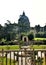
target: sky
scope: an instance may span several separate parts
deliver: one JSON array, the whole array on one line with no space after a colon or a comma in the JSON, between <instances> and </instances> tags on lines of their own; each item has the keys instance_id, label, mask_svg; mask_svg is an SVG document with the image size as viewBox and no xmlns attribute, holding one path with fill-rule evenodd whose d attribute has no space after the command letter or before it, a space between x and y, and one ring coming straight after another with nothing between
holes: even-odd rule
<instances>
[{"instance_id":1,"label":"sky","mask_svg":"<svg viewBox=\"0 0 46 65\"><path fill-rule=\"evenodd\" d=\"M40 24L42 26L44 26L46 23L46 0L0 0L0 24L4 25L4 23L7 23L7 20L10 20L12 24L13 22L18 23L19 16L22 15L23 11L25 12L26 16L28 16L30 22L30 26L34 26Z\"/></svg>"}]
</instances>

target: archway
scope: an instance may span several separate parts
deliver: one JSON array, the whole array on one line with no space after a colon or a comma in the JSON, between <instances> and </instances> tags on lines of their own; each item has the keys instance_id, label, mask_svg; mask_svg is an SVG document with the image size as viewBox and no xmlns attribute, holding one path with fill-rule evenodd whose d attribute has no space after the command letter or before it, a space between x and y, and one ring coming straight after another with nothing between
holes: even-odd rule
<instances>
[{"instance_id":1,"label":"archway","mask_svg":"<svg viewBox=\"0 0 46 65\"><path fill-rule=\"evenodd\" d=\"M25 42L28 42L28 37L27 36L23 36L22 40Z\"/></svg>"}]
</instances>

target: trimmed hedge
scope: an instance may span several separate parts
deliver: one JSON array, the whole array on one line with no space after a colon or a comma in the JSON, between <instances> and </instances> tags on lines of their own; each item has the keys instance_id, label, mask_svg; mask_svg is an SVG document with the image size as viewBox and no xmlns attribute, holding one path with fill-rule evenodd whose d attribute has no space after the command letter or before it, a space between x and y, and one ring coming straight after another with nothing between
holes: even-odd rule
<instances>
[{"instance_id":1,"label":"trimmed hedge","mask_svg":"<svg viewBox=\"0 0 46 65\"><path fill-rule=\"evenodd\" d=\"M39 38L46 38L46 34L36 34L36 37Z\"/></svg>"}]
</instances>

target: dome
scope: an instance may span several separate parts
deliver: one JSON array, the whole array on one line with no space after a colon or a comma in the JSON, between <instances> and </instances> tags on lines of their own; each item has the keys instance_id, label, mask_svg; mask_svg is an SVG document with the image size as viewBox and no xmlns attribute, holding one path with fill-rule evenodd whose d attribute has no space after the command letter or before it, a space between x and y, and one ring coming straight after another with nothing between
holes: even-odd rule
<instances>
[{"instance_id":1,"label":"dome","mask_svg":"<svg viewBox=\"0 0 46 65\"><path fill-rule=\"evenodd\" d=\"M26 33L28 31L30 27L30 23L28 18L25 14L25 13L24 11L22 15L20 15L20 18L18 20L18 24L20 29L24 28L23 29L23 32L25 29ZM20 26L21 26L21 27L20 28Z\"/></svg>"},{"instance_id":2,"label":"dome","mask_svg":"<svg viewBox=\"0 0 46 65\"><path fill-rule=\"evenodd\" d=\"M25 13L24 11L22 15L21 14L19 20L18 18L18 23L23 23L27 24L28 23L29 25L29 20L27 16L26 17Z\"/></svg>"}]
</instances>

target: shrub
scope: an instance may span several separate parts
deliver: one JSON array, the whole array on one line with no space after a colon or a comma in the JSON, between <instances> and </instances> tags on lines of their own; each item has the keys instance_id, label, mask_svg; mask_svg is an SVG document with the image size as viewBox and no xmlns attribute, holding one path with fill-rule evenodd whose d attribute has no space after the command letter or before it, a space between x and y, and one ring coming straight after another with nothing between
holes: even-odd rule
<instances>
[{"instance_id":1,"label":"shrub","mask_svg":"<svg viewBox=\"0 0 46 65\"><path fill-rule=\"evenodd\" d=\"M24 42L23 41L19 41L19 43L21 46Z\"/></svg>"},{"instance_id":2,"label":"shrub","mask_svg":"<svg viewBox=\"0 0 46 65\"><path fill-rule=\"evenodd\" d=\"M33 34L29 34L28 37L29 40L33 40L34 39L34 35Z\"/></svg>"},{"instance_id":3,"label":"shrub","mask_svg":"<svg viewBox=\"0 0 46 65\"><path fill-rule=\"evenodd\" d=\"M46 33L44 34L36 34L36 37L41 38L46 38Z\"/></svg>"}]
</instances>

